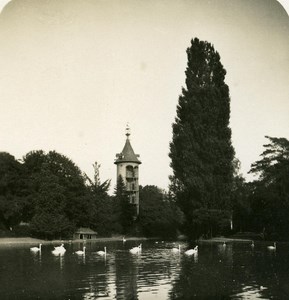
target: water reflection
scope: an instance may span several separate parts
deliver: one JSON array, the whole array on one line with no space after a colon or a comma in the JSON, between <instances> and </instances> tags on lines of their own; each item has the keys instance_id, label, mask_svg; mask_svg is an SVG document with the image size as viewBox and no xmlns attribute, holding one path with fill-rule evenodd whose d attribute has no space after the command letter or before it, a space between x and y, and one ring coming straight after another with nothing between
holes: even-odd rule
<instances>
[{"instance_id":1,"label":"water reflection","mask_svg":"<svg viewBox=\"0 0 289 300\"><path fill-rule=\"evenodd\" d=\"M58 254L52 252L52 253L54 256L54 262L59 264L60 270L62 270L64 266L64 255L66 254L62 253L58 253Z\"/></svg>"},{"instance_id":2,"label":"water reflection","mask_svg":"<svg viewBox=\"0 0 289 300\"><path fill-rule=\"evenodd\" d=\"M142 251L138 254L132 254L128 251L138 243L130 241L105 243L86 243L85 255L78 255L74 253L83 247L83 243L77 243L65 244L66 252L61 255L52 255L53 245L44 245L40 253L31 253L28 246L6 247L0 247L0 299L28 299L39 298L44 299L48 297L55 299L95 299L101 297L105 299L138 299L143 300L156 298L161 299L189 299L193 297L219 299L229 298L236 299L268 299L273 298L285 299L289 298L289 244L278 245L276 252L269 251L265 243L256 243L253 249L249 243L238 244L228 243L225 247L221 244L199 244L199 250L197 254L190 256L184 255L184 251L189 248L186 243L181 243L181 252L175 253L171 250L177 245L172 242L156 243L149 241L142 241ZM107 246L107 257L98 256L96 252Z\"/></svg>"},{"instance_id":3,"label":"water reflection","mask_svg":"<svg viewBox=\"0 0 289 300\"><path fill-rule=\"evenodd\" d=\"M30 252L33 259L33 261L36 265L37 263L41 264L41 258L42 254L41 256L41 251L37 252Z\"/></svg>"}]
</instances>

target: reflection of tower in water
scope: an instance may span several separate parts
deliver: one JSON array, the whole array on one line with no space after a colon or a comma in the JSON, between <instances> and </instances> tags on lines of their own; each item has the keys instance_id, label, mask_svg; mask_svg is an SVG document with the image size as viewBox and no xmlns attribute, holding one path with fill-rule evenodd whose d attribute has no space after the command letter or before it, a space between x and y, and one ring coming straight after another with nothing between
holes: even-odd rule
<instances>
[{"instance_id":1,"label":"reflection of tower in water","mask_svg":"<svg viewBox=\"0 0 289 300\"><path fill-rule=\"evenodd\" d=\"M116 299L137 299L137 280L139 272L139 262L140 258L139 255L133 255L126 251L120 251L116 253L115 264L115 280L116 290L115 288L116 294Z\"/></svg>"}]
</instances>

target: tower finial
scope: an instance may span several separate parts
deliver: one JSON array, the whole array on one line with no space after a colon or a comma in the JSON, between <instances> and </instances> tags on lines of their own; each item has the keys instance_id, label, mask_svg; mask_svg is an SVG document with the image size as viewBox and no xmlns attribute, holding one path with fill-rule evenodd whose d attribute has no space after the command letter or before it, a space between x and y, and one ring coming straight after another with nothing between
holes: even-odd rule
<instances>
[{"instance_id":1,"label":"tower finial","mask_svg":"<svg viewBox=\"0 0 289 300\"><path fill-rule=\"evenodd\" d=\"M126 128L126 134L128 140L130 135L130 130L129 123L127 123Z\"/></svg>"}]
</instances>

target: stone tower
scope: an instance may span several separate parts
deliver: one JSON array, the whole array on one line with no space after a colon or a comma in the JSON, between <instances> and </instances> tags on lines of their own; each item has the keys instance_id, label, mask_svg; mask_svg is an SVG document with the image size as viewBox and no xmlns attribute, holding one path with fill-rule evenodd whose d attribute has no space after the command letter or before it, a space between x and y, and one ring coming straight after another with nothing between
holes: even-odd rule
<instances>
[{"instance_id":1,"label":"stone tower","mask_svg":"<svg viewBox=\"0 0 289 300\"><path fill-rule=\"evenodd\" d=\"M140 215L139 214L139 166L142 162L138 159L139 155L134 153L133 149L130 143L130 130L128 126L126 128L126 141L123 149L121 153L116 154L116 158L114 163L117 165L117 180L120 174L121 175L129 195L130 203L135 206L136 216Z\"/></svg>"}]
</instances>

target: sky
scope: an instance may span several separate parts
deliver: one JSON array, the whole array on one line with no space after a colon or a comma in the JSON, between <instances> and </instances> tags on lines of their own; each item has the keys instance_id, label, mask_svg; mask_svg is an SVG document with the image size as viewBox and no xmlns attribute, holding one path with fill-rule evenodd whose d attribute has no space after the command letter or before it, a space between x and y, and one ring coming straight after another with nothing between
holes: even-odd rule
<instances>
[{"instance_id":1,"label":"sky","mask_svg":"<svg viewBox=\"0 0 289 300\"><path fill-rule=\"evenodd\" d=\"M247 174L252 163L259 159L266 141L265 135L289 138L289 22L287 1L263 0L151 0L145 1L121 0L20 0L0 1L0 151L5 151L19 159L32 150L56 151L68 157L84 172L92 177L94 161L101 163L100 174L102 180L112 179L112 191L116 183L115 154L121 152L125 143L125 129L128 122L131 129L131 143L135 153L140 154L140 185L155 185L166 190L169 183L168 177L172 172L168 155L178 98L185 83L185 71L187 62L186 51L194 37L210 42L220 54L222 63L227 72L225 80L230 89L232 142L241 165L241 171L248 181L253 177Z\"/></svg>"}]
</instances>

